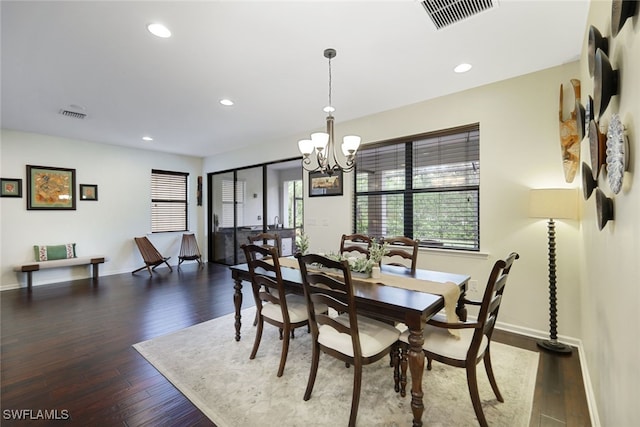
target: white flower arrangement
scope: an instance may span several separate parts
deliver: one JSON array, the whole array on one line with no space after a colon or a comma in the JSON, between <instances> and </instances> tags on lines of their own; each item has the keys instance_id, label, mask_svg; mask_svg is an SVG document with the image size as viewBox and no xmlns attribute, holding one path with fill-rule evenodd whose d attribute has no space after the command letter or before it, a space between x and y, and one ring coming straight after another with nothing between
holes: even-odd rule
<instances>
[{"instance_id":1,"label":"white flower arrangement","mask_svg":"<svg viewBox=\"0 0 640 427\"><path fill-rule=\"evenodd\" d=\"M388 250L389 245L388 242L384 242L381 244L374 240L369 247L369 257L372 262L376 265L380 265L381 262L384 256L388 253L389 249Z\"/></svg>"}]
</instances>

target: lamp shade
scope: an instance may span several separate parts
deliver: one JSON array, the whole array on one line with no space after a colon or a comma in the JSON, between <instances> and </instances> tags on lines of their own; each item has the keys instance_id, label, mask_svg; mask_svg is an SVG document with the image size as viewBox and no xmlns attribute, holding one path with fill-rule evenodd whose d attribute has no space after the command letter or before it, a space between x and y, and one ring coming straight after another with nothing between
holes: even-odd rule
<instances>
[{"instance_id":1,"label":"lamp shade","mask_svg":"<svg viewBox=\"0 0 640 427\"><path fill-rule=\"evenodd\" d=\"M529 216L536 218L569 219L577 219L578 207L578 202L577 191L574 189L532 189L530 192L530 199Z\"/></svg>"}]
</instances>

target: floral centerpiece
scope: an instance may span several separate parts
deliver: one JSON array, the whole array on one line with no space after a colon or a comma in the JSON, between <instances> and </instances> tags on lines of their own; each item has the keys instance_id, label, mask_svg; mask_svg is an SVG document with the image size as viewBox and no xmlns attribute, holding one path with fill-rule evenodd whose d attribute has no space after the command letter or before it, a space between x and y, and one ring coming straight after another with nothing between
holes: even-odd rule
<instances>
[{"instance_id":1,"label":"floral centerpiece","mask_svg":"<svg viewBox=\"0 0 640 427\"><path fill-rule=\"evenodd\" d=\"M386 241L381 244L374 240L371 244L369 248L369 258L374 264L379 266L384 256L388 253L388 249L389 245Z\"/></svg>"},{"instance_id":2,"label":"floral centerpiece","mask_svg":"<svg viewBox=\"0 0 640 427\"><path fill-rule=\"evenodd\" d=\"M369 277L371 275L372 267L374 266L374 262L370 259L360 256L361 257L351 256L345 256L341 254L329 253L324 256L337 261L341 261L345 260L348 262L350 271L353 273L357 273L361 275Z\"/></svg>"}]
</instances>

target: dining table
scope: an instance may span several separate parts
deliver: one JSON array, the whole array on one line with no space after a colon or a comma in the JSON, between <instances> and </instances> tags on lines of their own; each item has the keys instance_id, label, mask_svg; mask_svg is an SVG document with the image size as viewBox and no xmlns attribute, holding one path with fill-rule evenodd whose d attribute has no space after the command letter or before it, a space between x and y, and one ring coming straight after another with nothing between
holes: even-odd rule
<instances>
[{"instance_id":1,"label":"dining table","mask_svg":"<svg viewBox=\"0 0 640 427\"><path fill-rule=\"evenodd\" d=\"M408 361L411 379L411 407L414 427L423 426L422 417L424 410L423 374L425 366L425 356L423 352L424 337L423 331L427 321L441 310L454 310L457 317L461 320L466 320L466 309L463 302L470 277L469 275L418 269L413 273L408 269L400 266L382 265L380 277L361 279L353 276L352 280L358 313L393 322L405 323L409 331L409 344ZM234 283L235 329L235 340L240 341L241 335L242 281L251 281L247 263L230 266ZM291 257L279 258L284 285L288 292L304 294L300 269L296 268L297 259ZM445 292L439 288L450 290L455 287L455 301L451 301L450 292L445 307Z\"/></svg>"}]
</instances>

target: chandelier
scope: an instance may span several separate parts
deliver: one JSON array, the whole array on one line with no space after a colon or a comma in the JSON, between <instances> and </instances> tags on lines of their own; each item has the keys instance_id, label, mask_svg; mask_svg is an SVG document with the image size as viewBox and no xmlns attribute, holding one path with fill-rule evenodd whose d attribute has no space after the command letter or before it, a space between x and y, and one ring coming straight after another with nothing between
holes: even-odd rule
<instances>
[{"instance_id":1,"label":"chandelier","mask_svg":"<svg viewBox=\"0 0 640 427\"><path fill-rule=\"evenodd\" d=\"M355 168L355 154L360 144L361 138L355 135L344 136L341 148L342 156L337 155L334 139L334 118L332 114L335 110L332 104L332 86L331 61L336 55L336 50L329 48L324 50L324 57L328 59L329 68L329 104L322 110L329 114L326 118L326 132L311 133L311 139L305 139L298 141L298 147L303 156L302 165L305 170L310 171L319 171L330 176L336 171L350 172ZM344 165L340 163L339 158L344 157ZM315 162L311 159L315 157ZM315 156L311 156L315 152Z\"/></svg>"}]
</instances>

